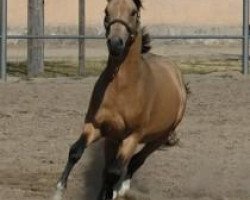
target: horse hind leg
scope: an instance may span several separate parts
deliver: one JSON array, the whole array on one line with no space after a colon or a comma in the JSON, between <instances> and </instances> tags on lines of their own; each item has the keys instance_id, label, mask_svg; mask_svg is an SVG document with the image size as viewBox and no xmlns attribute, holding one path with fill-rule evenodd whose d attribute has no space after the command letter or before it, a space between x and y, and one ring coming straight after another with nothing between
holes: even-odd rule
<instances>
[{"instance_id":1,"label":"horse hind leg","mask_svg":"<svg viewBox=\"0 0 250 200\"><path fill-rule=\"evenodd\" d=\"M149 155L153 153L154 151L158 149L164 144L167 146L173 146L177 144L178 144L179 140L177 137L176 132L174 131L169 132L169 133L167 138L161 138L158 140L147 143L138 153L133 156L128 166L127 174L126 177L123 182L120 190L119 193L124 195L130 188L131 180L134 174L144 163Z\"/></svg>"},{"instance_id":2,"label":"horse hind leg","mask_svg":"<svg viewBox=\"0 0 250 200\"><path fill-rule=\"evenodd\" d=\"M54 196L54 200L58 200L62 199L62 195L63 191L66 187L68 178L71 171L75 165L80 159L86 147L90 144L98 140L101 136L99 129L95 129L93 125L91 124L86 124L84 127L83 132L77 141L70 147L67 164L66 165L59 180L57 184L57 188L56 192Z\"/></svg>"},{"instance_id":3,"label":"horse hind leg","mask_svg":"<svg viewBox=\"0 0 250 200\"><path fill-rule=\"evenodd\" d=\"M119 193L120 196L124 196L126 192L130 189L131 180L134 174L144 163L147 157L151 154L162 145L162 142L158 141L154 141L154 142L147 143L141 150L132 157L128 165L127 173L125 178L118 193Z\"/></svg>"}]
</instances>

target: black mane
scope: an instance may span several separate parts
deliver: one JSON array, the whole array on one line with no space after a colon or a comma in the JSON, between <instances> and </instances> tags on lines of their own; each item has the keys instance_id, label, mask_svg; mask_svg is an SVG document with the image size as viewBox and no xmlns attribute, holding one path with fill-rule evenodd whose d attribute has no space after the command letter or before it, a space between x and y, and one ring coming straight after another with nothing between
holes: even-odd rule
<instances>
[{"instance_id":1,"label":"black mane","mask_svg":"<svg viewBox=\"0 0 250 200\"><path fill-rule=\"evenodd\" d=\"M146 32L145 28L146 27L142 28L142 42L141 53L144 54L149 52L151 48L150 41L151 43L151 39L150 36L148 32Z\"/></svg>"},{"instance_id":2,"label":"black mane","mask_svg":"<svg viewBox=\"0 0 250 200\"><path fill-rule=\"evenodd\" d=\"M136 5L138 10L140 10L142 8L142 4L141 0L133 0Z\"/></svg>"},{"instance_id":3,"label":"black mane","mask_svg":"<svg viewBox=\"0 0 250 200\"><path fill-rule=\"evenodd\" d=\"M151 43L151 39L149 34L150 33L146 32L146 30L144 26L142 29L142 42L141 53L144 54L149 52L151 48L150 41ZM143 9L142 1L140 0L133 0L135 4L137 7L137 8L139 12L142 7Z\"/></svg>"}]
</instances>

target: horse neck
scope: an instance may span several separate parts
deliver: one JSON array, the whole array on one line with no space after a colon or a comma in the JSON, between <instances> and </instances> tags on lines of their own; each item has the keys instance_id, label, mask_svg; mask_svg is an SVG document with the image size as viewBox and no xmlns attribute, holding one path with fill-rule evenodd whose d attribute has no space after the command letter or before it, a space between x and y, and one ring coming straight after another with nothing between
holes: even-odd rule
<instances>
[{"instance_id":1,"label":"horse neck","mask_svg":"<svg viewBox=\"0 0 250 200\"><path fill-rule=\"evenodd\" d=\"M125 58L123 63L121 64L124 65L138 65L139 61L140 63L141 58L141 54L142 40L142 34L140 33L139 32L135 39L128 51L126 58Z\"/></svg>"},{"instance_id":2,"label":"horse neck","mask_svg":"<svg viewBox=\"0 0 250 200\"><path fill-rule=\"evenodd\" d=\"M141 50L142 38L141 34L138 34L130 48L127 54L125 59L121 61L118 59L114 58L110 56L108 60L107 66L100 76L96 83L94 90L92 94L91 102L86 117L85 121L91 121L92 119L95 115L100 106L105 92L108 86L116 76L118 78L115 80L118 80L119 84L127 84L127 81L137 80L138 75L141 73L141 67L140 63L141 57ZM119 73L117 74L117 70L119 70Z\"/></svg>"},{"instance_id":3,"label":"horse neck","mask_svg":"<svg viewBox=\"0 0 250 200\"><path fill-rule=\"evenodd\" d=\"M122 61L115 59L117 58L109 57L108 64L108 68L114 73L116 73L117 70L119 70L120 74L125 74L130 73L130 79L132 75L136 75L140 67L139 62L140 64L141 58L141 53L142 37L141 33L138 33L138 34L129 48L127 53L125 57Z\"/></svg>"}]
</instances>

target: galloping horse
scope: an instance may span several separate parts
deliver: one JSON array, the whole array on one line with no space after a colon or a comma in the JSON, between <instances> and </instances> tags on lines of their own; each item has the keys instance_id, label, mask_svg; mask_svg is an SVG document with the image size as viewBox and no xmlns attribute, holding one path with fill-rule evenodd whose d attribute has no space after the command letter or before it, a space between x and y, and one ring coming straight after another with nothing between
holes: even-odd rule
<instances>
[{"instance_id":1,"label":"galloping horse","mask_svg":"<svg viewBox=\"0 0 250 200\"><path fill-rule=\"evenodd\" d=\"M118 196L123 196L130 187L130 181L133 175L145 161L148 155L167 142L169 137L173 132L182 119L185 110L187 98L187 91L181 74L177 67L165 58L148 53L150 48L149 43L149 37L140 24L140 12L142 5L141 0L108 0L105 12L105 18L104 23L106 30L107 43L109 54L107 65L95 85L89 105L81 136L70 148L68 160L67 164L57 185L57 190L63 190L66 186L68 177L72 168L81 157L86 147L103 137L105 138L105 167L103 173L103 183L102 188L99 194L98 200L109 200L114 199ZM141 150L137 152L137 148L139 144L144 144Z\"/></svg>"}]
</instances>

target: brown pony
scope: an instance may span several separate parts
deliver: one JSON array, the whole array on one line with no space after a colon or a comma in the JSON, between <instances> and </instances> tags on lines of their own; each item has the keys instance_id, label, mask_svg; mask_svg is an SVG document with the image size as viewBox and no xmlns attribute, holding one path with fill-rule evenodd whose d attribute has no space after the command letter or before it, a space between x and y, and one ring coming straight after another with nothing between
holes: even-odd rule
<instances>
[{"instance_id":1,"label":"brown pony","mask_svg":"<svg viewBox=\"0 0 250 200\"><path fill-rule=\"evenodd\" d=\"M148 156L163 144L167 143L169 136L173 132L182 119L186 107L187 93L181 74L177 67L166 59L162 57L147 53L150 49L149 42L149 36L143 30L140 25L140 11L142 4L140 0L108 0L107 6L105 10L105 19L104 23L106 30L107 45L109 50L109 56L107 65L96 83L93 91L81 136L70 148L68 161L57 186L58 191L62 191L66 186L68 177L72 168L81 157L86 147L103 137L105 138L105 168L103 172L103 183L102 188L99 194L98 200L109 200L123 195L130 187L130 181L134 173L144 162ZM136 152L139 143L145 144L139 152Z\"/></svg>"}]
</instances>

